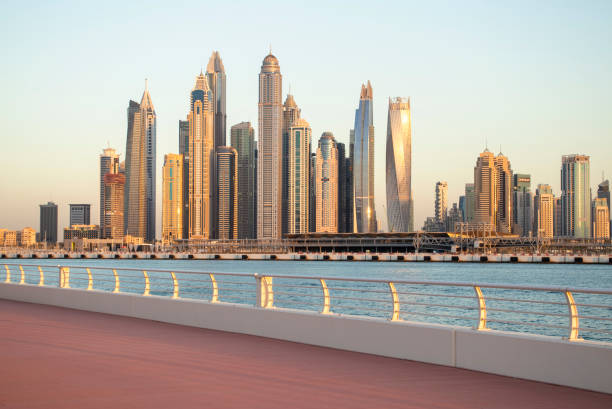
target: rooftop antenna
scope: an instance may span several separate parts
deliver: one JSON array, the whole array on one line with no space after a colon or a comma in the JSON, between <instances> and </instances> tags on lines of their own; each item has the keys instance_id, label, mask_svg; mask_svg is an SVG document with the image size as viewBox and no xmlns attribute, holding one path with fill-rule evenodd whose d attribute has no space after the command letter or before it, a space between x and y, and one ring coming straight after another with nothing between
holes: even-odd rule
<instances>
[{"instance_id":1,"label":"rooftop antenna","mask_svg":"<svg viewBox=\"0 0 612 409\"><path fill-rule=\"evenodd\" d=\"M485 151L488 151L488 139L489 138L485 137Z\"/></svg>"},{"instance_id":2,"label":"rooftop antenna","mask_svg":"<svg viewBox=\"0 0 612 409\"><path fill-rule=\"evenodd\" d=\"M269 54L272 54L272 46L270 42L269 47Z\"/></svg>"}]
</instances>

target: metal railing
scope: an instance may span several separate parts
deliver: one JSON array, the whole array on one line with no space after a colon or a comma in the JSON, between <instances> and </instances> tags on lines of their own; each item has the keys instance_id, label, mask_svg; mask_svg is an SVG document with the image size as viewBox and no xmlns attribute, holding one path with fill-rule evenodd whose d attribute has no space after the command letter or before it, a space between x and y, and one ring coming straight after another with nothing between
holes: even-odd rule
<instances>
[{"instance_id":1,"label":"metal railing","mask_svg":"<svg viewBox=\"0 0 612 409\"><path fill-rule=\"evenodd\" d=\"M108 267L17 264L3 264L4 282L25 285L32 285L139 294L143 296L165 296L173 298L196 299L216 303L246 304L265 309L284 308L317 312L323 314L362 316L393 321L419 321L468 327L481 331L492 329L557 336L572 340L585 339L612 342L612 289L592 289L453 282L390 280L311 276L182 271Z\"/></svg>"}]
</instances>

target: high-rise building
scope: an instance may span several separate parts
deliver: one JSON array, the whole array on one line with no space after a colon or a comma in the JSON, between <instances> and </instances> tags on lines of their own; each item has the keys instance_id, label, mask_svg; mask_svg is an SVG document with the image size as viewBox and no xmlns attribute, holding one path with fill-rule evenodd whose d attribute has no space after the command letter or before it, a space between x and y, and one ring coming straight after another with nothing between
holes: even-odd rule
<instances>
[{"instance_id":1,"label":"high-rise building","mask_svg":"<svg viewBox=\"0 0 612 409\"><path fill-rule=\"evenodd\" d=\"M316 232L323 232L338 233L338 168L338 151L334 137L331 132L324 132L319 140L316 152L315 183L314 189L316 198L315 208L316 214L315 218L316 224L315 228Z\"/></svg>"},{"instance_id":2,"label":"high-rise building","mask_svg":"<svg viewBox=\"0 0 612 409\"><path fill-rule=\"evenodd\" d=\"M533 225L533 201L530 184L531 182L531 176L526 174L514 174L512 178L512 198L513 222L512 231L520 236L527 237L531 236Z\"/></svg>"},{"instance_id":3,"label":"high-rise building","mask_svg":"<svg viewBox=\"0 0 612 409\"><path fill-rule=\"evenodd\" d=\"M182 213L183 209L183 191L183 158L181 154L166 154L164 158L164 165L162 171L163 182L162 183L162 240L167 243L171 243L175 240L183 239L183 217Z\"/></svg>"},{"instance_id":4,"label":"high-rise building","mask_svg":"<svg viewBox=\"0 0 612 409\"><path fill-rule=\"evenodd\" d=\"M182 212L182 238L186 240L189 236L189 159L190 155L189 154L189 120L179 120L179 154L183 157L182 196L182 203L183 207Z\"/></svg>"},{"instance_id":5,"label":"high-rise building","mask_svg":"<svg viewBox=\"0 0 612 409\"><path fill-rule=\"evenodd\" d=\"M444 224L447 216L448 198L448 186L447 182L443 181L436 182L435 193L435 218L438 223Z\"/></svg>"},{"instance_id":6,"label":"high-rise building","mask_svg":"<svg viewBox=\"0 0 612 409\"><path fill-rule=\"evenodd\" d=\"M608 208L608 212L610 215L610 188L609 181L607 180L603 180L598 186L597 197L606 199ZM612 220L610 223L610 229L612 232Z\"/></svg>"},{"instance_id":7,"label":"high-rise building","mask_svg":"<svg viewBox=\"0 0 612 409\"><path fill-rule=\"evenodd\" d=\"M188 238L207 239L212 238L213 229L212 220L214 213L211 204L214 199L211 180L214 175L213 169L214 163L214 114L211 102L212 93L205 77L202 72L196 78L196 82L191 94L191 104L188 116L189 128L189 169L188 174L189 233Z\"/></svg>"},{"instance_id":8,"label":"high-rise building","mask_svg":"<svg viewBox=\"0 0 612 409\"><path fill-rule=\"evenodd\" d=\"M306 120L299 118L289 129L288 158L288 196L287 205L288 213L287 218L289 234L295 234L306 233L309 231L310 201L310 173L311 159L310 150L311 130L310 126Z\"/></svg>"},{"instance_id":9,"label":"high-rise building","mask_svg":"<svg viewBox=\"0 0 612 409\"><path fill-rule=\"evenodd\" d=\"M596 198L593 202L592 210L593 228L593 238L598 239L610 239L610 218L608 204L606 198Z\"/></svg>"},{"instance_id":10,"label":"high-rise building","mask_svg":"<svg viewBox=\"0 0 612 409\"><path fill-rule=\"evenodd\" d=\"M124 173L108 173L104 176L105 196L103 213L104 224L104 228L101 232L102 238L109 239L119 239L123 238L125 229L124 228L125 217L124 213L125 195L125 189L126 177Z\"/></svg>"},{"instance_id":11,"label":"high-rise building","mask_svg":"<svg viewBox=\"0 0 612 409\"><path fill-rule=\"evenodd\" d=\"M554 210L553 223L554 223L553 234L554 237L559 237L563 235L563 215L562 208L561 203L562 205L561 197L553 197L553 206Z\"/></svg>"},{"instance_id":12,"label":"high-rise building","mask_svg":"<svg viewBox=\"0 0 612 409\"><path fill-rule=\"evenodd\" d=\"M533 231L534 235L544 238L552 238L555 234L554 224L555 214L554 197L550 185L543 184L539 184L536 190L536 194L534 198L534 220Z\"/></svg>"},{"instance_id":13,"label":"high-rise building","mask_svg":"<svg viewBox=\"0 0 612 409\"><path fill-rule=\"evenodd\" d=\"M497 180L495 161L494 155L487 149L480 154L474 169L474 195L475 199L474 218L474 222L488 224L495 226L497 207L497 202L496 198L497 194L496 180Z\"/></svg>"},{"instance_id":14,"label":"high-rise building","mask_svg":"<svg viewBox=\"0 0 612 409\"><path fill-rule=\"evenodd\" d=\"M374 201L374 136L373 113L373 94L371 85L368 80L367 86L362 84L359 106L355 114L355 123L352 132L352 140L354 142L353 163L354 219L354 231L358 233L376 232L376 217Z\"/></svg>"},{"instance_id":15,"label":"high-rise building","mask_svg":"<svg viewBox=\"0 0 612 409\"><path fill-rule=\"evenodd\" d=\"M316 232L316 183L315 179L316 165L316 152L311 152L310 155L309 178L309 209L308 218L309 222L308 227L308 232ZM309 152L311 146L309 144Z\"/></svg>"},{"instance_id":16,"label":"high-rise building","mask_svg":"<svg viewBox=\"0 0 612 409\"><path fill-rule=\"evenodd\" d=\"M408 232L413 231L413 201L411 187L411 122L410 99L397 98L389 99L386 149L386 186L388 229L392 232Z\"/></svg>"},{"instance_id":17,"label":"high-rise building","mask_svg":"<svg viewBox=\"0 0 612 409\"><path fill-rule=\"evenodd\" d=\"M474 183L465 183L465 203L464 218L464 222L474 222L475 216L475 187Z\"/></svg>"},{"instance_id":18,"label":"high-rise building","mask_svg":"<svg viewBox=\"0 0 612 409\"><path fill-rule=\"evenodd\" d=\"M285 234L288 232L288 210L287 206L288 202L288 191L289 169L288 165L289 151L289 129L295 122L301 118L301 112L294 99L293 95L288 94L282 108L282 113L283 117L282 124L282 169L281 173L282 185L282 199L281 203L282 213L282 233Z\"/></svg>"},{"instance_id":19,"label":"high-rise building","mask_svg":"<svg viewBox=\"0 0 612 409\"><path fill-rule=\"evenodd\" d=\"M512 172L508 158L501 154L495 156L496 178L496 187L497 191L496 198L497 209L496 214L496 231L502 233L512 233Z\"/></svg>"},{"instance_id":20,"label":"high-rise building","mask_svg":"<svg viewBox=\"0 0 612 409\"><path fill-rule=\"evenodd\" d=\"M238 239L255 239L256 237L256 186L256 164L254 130L249 122L243 122L231 127L231 146L237 150L237 163L238 179L237 183L238 191Z\"/></svg>"},{"instance_id":21,"label":"high-rise building","mask_svg":"<svg viewBox=\"0 0 612 409\"><path fill-rule=\"evenodd\" d=\"M218 223L219 227L218 234L218 238L222 240L232 240L238 238L239 221L238 214L238 170L237 166L238 162L238 155L235 148L228 146L218 146L216 152L216 172L217 178L216 189L216 196L218 199Z\"/></svg>"},{"instance_id":22,"label":"high-rise building","mask_svg":"<svg viewBox=\"0 0 612 409\"><path fill-rule=\"evenodd\" d=\"M133 101L129 101L125 170L126 175L124 215L125 219L124 226L126 234L136 237L140 237L149 242L155 241L156 202L156 114L147 86L144 92L140 104Z\"/></svg>"},{"instance_id":23,"label":"high-rise building","mask_svg":"<svg viewBox=\"0 0 612 409\"><path fill-rule=\"evenodd\" d=\"M264 58L259 76L258 130L257 198L257 236L261 239L280 239L282 234L282 151L282 78L278 60L274 55L270 54Z\"/></svg>"},{"instance_id":24,"label":"high-rise building","mask_svg":"<svg viewBox=\"0 0 612 409\"><path fill-rule=\"evenodd\" d=\"M53 244L57 243L58 217L58 208L56 204L52 202L48 202L47 204L40 205L40 241Z\"/></svg>"},{"instance_id":25,"label":"high-rise building","mask_svg":"<svg viewBox=\"0 0 612 409\"><path fill-rule=\"evenodd\" d=\"M108 148L103 150L103 152L100 156L100 200L99 204L100 208L99 217L100 217L99 221L101 237L104 238L103 232L105 227L104 222L105 191L104 178L107 173L115 174L119 173L119 156L114 149Z\"/></svg>"},{"instance_id":26,"label":"high-rise building","mask_svg":"<svg viewBox=\"0 0 612 409\"><path fill-rule=\"evenodd\" d=\"M218 51L214 51L209 60L206 71L206 77L208 82L209 88L212 92L211 107L214 114L214 144L215 148L226 145L226 120L227 116L226 109L226 76L222 60Z\"/></svg>"},{"instance_id":27,"label":"high-rise building","mask_svg":"<svg viewBox=\"0 0 612 409\"><path fill-rule=\"evenodd\" d=\"M69 226L76 225L90 225L90 210L91 204L69 204L70 211L69 216Z\"/></svg>"},{"instance_id":28,"label":"high-rise building","mask_svg":"<svg viewBox=\"0 0 612 409\"><path fill-rule=\"evenodd\" d=\"M461 212L457 204L458 203L453 203L452 206L448 212L445 222L445 231L450 232L454 232L456 224L462 221Z\"/></svg>"},{"instance_id":29,"label":"high-rise building","mask_svg":"<svg viewBox=\"0 0 612 409\"><path fill-rule=\"evenodd\" d=\"M583 155L565 155L562 157L561 180L562 236L581 238L587 238L591 237L591 197L590 185L589 156Z\"/></svg>"},{"instance_id":30,"label":"high-rise building","mask_svg":"<svg viewBox=\"0 0 612 409\"><path fill-rule=\"evenodd\" d=\"M337 212L338 216L338 232L343 233L352 232L352 229L349 230L349 218L352 222L352 215L348 212L351 208L352 201L346 199L350 191L349 174L348 176L350 159L346 157L346 147L344 143L336 142L336 144L338 155L338 208Z\"/></svg>"}]
</instances>

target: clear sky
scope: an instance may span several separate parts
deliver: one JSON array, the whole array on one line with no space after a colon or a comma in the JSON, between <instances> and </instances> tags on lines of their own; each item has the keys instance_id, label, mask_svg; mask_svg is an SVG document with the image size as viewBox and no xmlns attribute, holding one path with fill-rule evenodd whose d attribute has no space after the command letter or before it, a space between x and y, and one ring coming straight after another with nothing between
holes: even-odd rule
<instances>
[{"instance_id":1,"label":"clear sky","mask_svg":"<svg viewBox=\"0 0 612 409\"><path fill-rule=\"evenodd\" d=\"M98 223L99 189L99 155L107 144L125 154L128 99L140 101L146 77L157 114L158 183L160 187L163 154L178 152L178 121L187 115L189 93L201 66L205 67L212 51L219 50L227 73L228 126L249 120L257 130L258 72L270 45L280 62L285 95L289 85L304 118L313 126L314 145L323 131L332 131L340 142L348 142L362 83L371 80L374 94L376 149L376 207L384 228L387 97L411 97L413 129L413 186L416 228L433 212L435 181L448 181L450 204L458 200L466 182L472 182L475 161L487 141L490 150L508 155L514 172L532 174L532 184L549 183L558 195L561 155L581 152L591 156L591 186L595 188L604 171L608 178L612 172L612 1L461 1L337 1L195 2L5 2L0 8L0 131L2 159L0 163L0 227L19 229L29 225L39 230L39 204L52 200L60 205L60 230L68 224L68 203L92 203L92 223ZM158 186L158 219L161 214L161 191Z\"/></svg>"}]
</instances>

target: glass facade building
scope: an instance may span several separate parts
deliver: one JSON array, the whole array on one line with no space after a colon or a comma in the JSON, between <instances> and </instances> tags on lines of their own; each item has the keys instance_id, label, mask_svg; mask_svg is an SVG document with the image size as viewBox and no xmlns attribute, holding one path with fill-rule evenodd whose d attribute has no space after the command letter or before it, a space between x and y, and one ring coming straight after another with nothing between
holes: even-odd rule
<instances>
[{"instance_id":1,"label":"glass facade building","mask_svg":"<svg viewBox=\"0 0 612 409\"><path fill-rule=\"evenodd\" d=\"M237 171L238 179L237 183L238 193L238 239L256 239L256 193L255 189L256 185L256 162L254 132L250 122L243 122L231 127L231 146L237 150Z\"/></svg>"},{"instance_id":2,"label":"glass facade building","mask_svg":"<svg viewBox=\"0 0 612 409\"><path fill-rule=\"evenodd\" d=\"M589 156L583 155L566 155L562 157L561 180L561 199L562 235L567 237L586 238L591 237L591 201L590 178L590 169Z\"/></svg>"}]
</instances>

